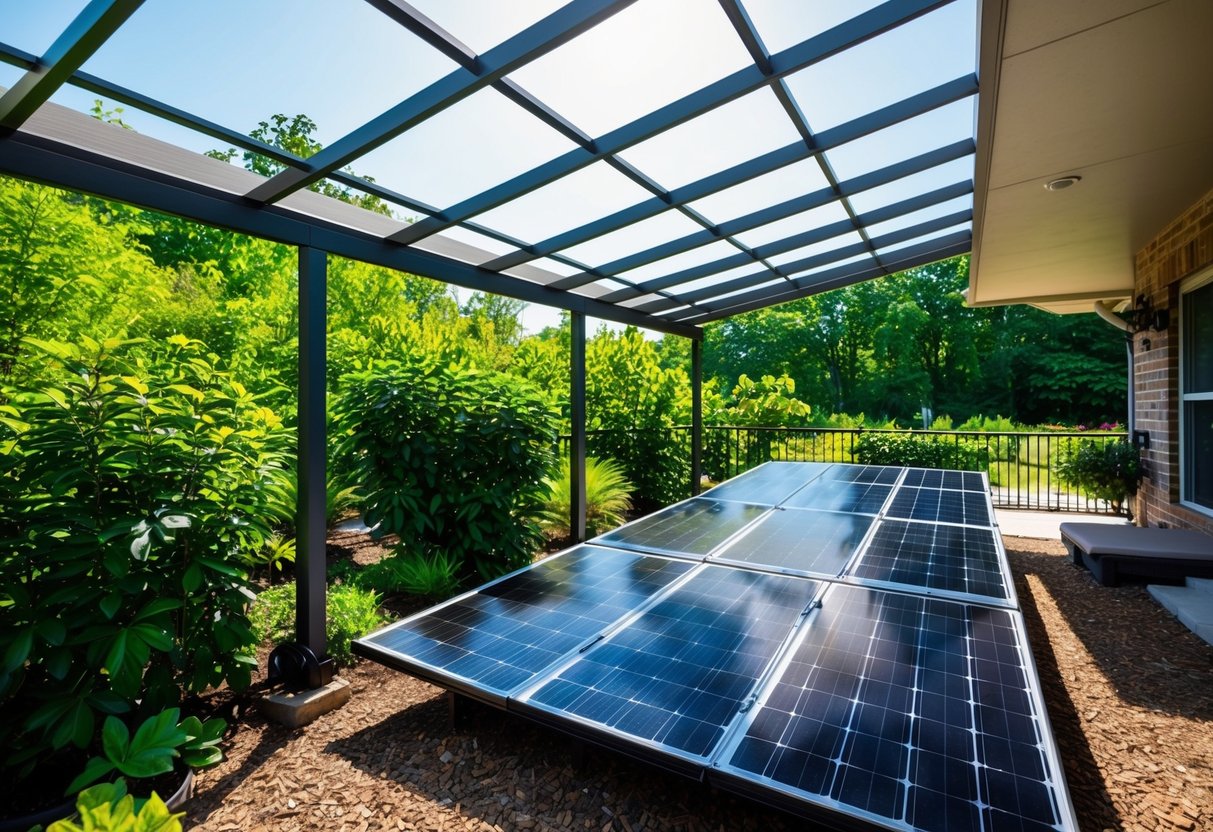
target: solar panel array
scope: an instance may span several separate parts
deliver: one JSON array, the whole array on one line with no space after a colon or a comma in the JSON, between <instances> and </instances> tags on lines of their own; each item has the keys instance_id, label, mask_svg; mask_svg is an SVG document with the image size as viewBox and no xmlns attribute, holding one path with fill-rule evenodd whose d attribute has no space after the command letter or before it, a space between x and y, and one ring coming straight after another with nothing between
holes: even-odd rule
<instances>
[{"instance_id":1,"label":"solar panel array","mask_svg":"<svg viewBox=\"0 0 1213 832\"><path fill-rule=\"evenodd\" d=\"M984 474L817 463L767 463L702 495L656 513L354 642L356 652L602 745L822 821L901 830L1075 830L1074 820L1003 550L993 519Z\"/></svg>"}]
</instances>

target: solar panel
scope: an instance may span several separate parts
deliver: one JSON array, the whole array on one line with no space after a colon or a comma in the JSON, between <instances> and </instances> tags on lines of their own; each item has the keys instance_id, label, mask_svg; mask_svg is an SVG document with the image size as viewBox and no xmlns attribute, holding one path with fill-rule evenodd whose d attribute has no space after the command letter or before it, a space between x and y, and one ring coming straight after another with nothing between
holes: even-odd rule
<instances>
[{"instance_id":1,"label":"solar panel","mask_svg":"<svg viewBox=\"0 0 1213 832\"><path fill-rule=\"evenodd\" d=\"M903 485L971 491L986 493L987 489L984 479L980 473L960 471L925 469L913 469L907 469Z\"/></svg>"},{"instance_id":2,"label":"solar panel","mask_svg":"<svg viewBox=\"0 0 1213 832\"><path fill-rule=\"evenodd\" d=\"M836 577L851 558L870 527L874 518L858 514L787 509L774 511L763 518L752 528L713 556L713 561L726 561L823 577Z\"/></svg>"},{"instance_id":3,"label":"solar panel","mask_svg":"<svg viewBox=\"0 0 1213 832\"><path fill-rule=\"evenodd\" d=\"M641 604L693 568L693 563L590 546L579 546L353 642L355 652L405 671L491 699L502 698L545 672L565 655L635 610Z\"/></svg>"},{"instance_id":4,"label":"solar panel","mask_svg":"<svg viewBox=\"0 0 1213 832\"><path fill-rule=\"evenodd\" d=\"M585 652L535 690L518 698L527 709L572 720L596 736L604 734L626 741L623 750L641 748L681 760L705 762L822 585L797 578L708 565L636 618Z\"/></svg>"},{"instance_id":5,"label":"solar panel","mask_svg":"<svg viewBox=\"0 0 1213 832\"><path fill-rule=\"evenodd\" d=\"M596 538L595 542L624 548L686 556L704 556L768 510L763 506L702 498L697 498L674 505Z\"/></svg>"},{"instance_id":6,"label":"solar panel","mask_svg":"<svg viewBox=\"0 0 1213 832\"><path fill-rule=\"evenodd\" d=\"M703 496L714 499L733 500L756 504L777 505L795 491L820 476L831 466L827 463L803 462L769 462L752 469L709 490Z\"/></svg>"},{"instance_id":7,"label":"solar panel","mask_svg":"<svg viewBox=\"0 0 1213 832\"><path fill-rule=\"evenodd\" d=\"M886 484L890 485L896 483L904 469L890 466L834 464L828 471L823 474L823 478L850 482Z\"/></svg>"},{"instance_id":8,"label":"solar panel","mask_svg":"<svg viewBox=\"0 0 1213 832\"><path fill-rule=\"evenodd\" d=\"M1004 568L1004 559L994 532L987 529L885 519L881 521L868 543L848 572L849 576L859 580L941 591L1014 604L1011 585Z\"/></svg>"},{"instance_id":9,"label":"solar panel","mask_svg":"<svg viewBox=\"0 0 1213 832\"><path fill-rule=\"evenodd\" d=\"M711 777L724 785L750 794L775 793L797 797L815 807L838 811L887 827L929 830L1070 830L1077 829L1039 696L1035 671L1026 652L1022 622L1017 612L834 584L825 594L820 612L811 618L742 725L723 749Z\"/></svg>"},{"instance_id":10,"label":"solar panel","mask_svg":"<svg viewBox=\"0 0 1213 832\"><path fill-rule=\"evenodd\" d=\"M897 491L887 511L887 516L937 522L958 523L972 525L991 526L991 517L987 497L983 493L925 488L907 487L903 485Z\"/></svg>"},{"instance_id":11,"label":"solar panel","mask_svg":"<svg viewBox=\"0 0 1213 832\"><path fill-rule=\"evenodd\" d=\"M823 478L814 482L787 498L782 505L786 507L804 508L873 514L878 514L894 489L888 485Z\"/></svg>"}]
</instances>

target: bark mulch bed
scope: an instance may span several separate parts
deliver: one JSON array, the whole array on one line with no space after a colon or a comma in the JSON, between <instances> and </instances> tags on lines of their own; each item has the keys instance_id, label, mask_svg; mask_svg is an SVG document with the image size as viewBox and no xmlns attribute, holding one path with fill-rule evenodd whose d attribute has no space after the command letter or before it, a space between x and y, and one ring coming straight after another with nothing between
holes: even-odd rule
<instances>
[{"instance_id":1,"label":"bark mulch bed","mask_svg":"<svg viewBox=\"0 0 1213 832\"><path fill-rule=\"evenodd\" d=\"M366 661L343 674L353 682L354 698L347 706L298 731L266 723L254 710L243 711L223 764L201 773L197 797L188 805L187 823L198 830L442 830L679 830L776 832L806 828L801 820L607 752L581 746L557 734L487 708L469 707L453 732L449 726L447 699L441 689ZM1152 601L1141 587L1103 588L1069 563L1059 542L1007 538L1011 562L1070 789L1083 830L1213 830L1213 648L1198 639Z\"/></svg>"}]
</instances>

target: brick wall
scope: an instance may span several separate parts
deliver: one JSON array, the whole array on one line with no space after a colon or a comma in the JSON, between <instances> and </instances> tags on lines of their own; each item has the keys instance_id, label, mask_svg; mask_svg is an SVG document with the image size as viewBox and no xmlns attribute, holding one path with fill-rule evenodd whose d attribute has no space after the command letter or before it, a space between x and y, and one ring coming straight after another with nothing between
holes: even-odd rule
<instances>
[{"instance_id":1,"label":"brick wall","mask_svg":"<svg viewBox=\"0 0 1213 832\"><path fill-rule=\"evenodd\" d=\"M1135 428L1150 433L1150 449L1144 454L1145 476L1136 503L1137 522L1142 525L1196 528L1213 533L1213 516L1190 510L1180 505L1179 443L1179 286L1183 279L1213 264L1213 192L1211 192L1166 227L1135 256L1135 295L1146 295L1157 309L1165 309L1171 312L1170 325L1165 332L1148 331L1136 334L1134 341Z\"/></svg>"}]
</instances>

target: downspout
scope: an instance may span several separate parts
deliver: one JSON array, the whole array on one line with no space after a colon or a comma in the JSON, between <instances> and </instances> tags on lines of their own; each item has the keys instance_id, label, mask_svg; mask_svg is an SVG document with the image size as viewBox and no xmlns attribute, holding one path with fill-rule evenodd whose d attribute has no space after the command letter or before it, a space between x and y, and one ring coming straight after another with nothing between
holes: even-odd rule
<instances>
[{"instance_id":1,"label":"downspout","mask_svg":"<svg viewBox=\"0 0 1213 832\"><path fill-rule=\"evenodd\" d=\"M1121 330L1125 333L1128 372L1127 385L1128 394L1127 398L1128 412L1126 424L1127 434L1131 439L1133 435L1135 424L1134 343L1132 325L1115 314L1105 301L1100 300L1094 302L1094 312L1105 321Z\"/></svg>"}]
</instances>

